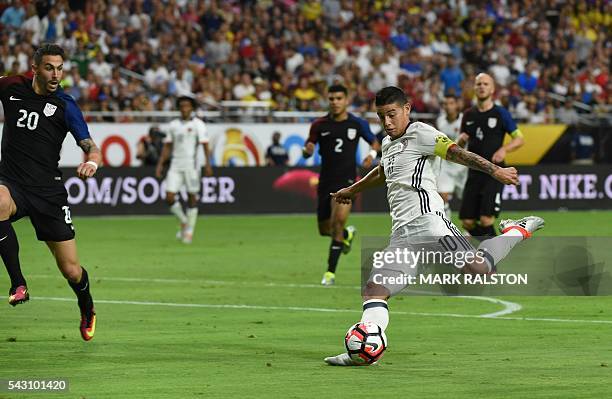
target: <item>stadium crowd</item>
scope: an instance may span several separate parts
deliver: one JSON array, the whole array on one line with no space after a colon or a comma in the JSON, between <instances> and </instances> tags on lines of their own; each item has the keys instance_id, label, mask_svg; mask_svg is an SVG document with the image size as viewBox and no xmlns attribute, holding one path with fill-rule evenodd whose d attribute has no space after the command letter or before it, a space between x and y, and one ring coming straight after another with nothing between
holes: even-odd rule
<instances>
[{"instance_id":1,"label":"stadium crowd","mask_svg":"<svg viewBox=\"0 0 612 399\"><path fill-rule=\"evenodd\" d=\"M488 70L497 81L497 100L511 110L519 120L536 123L551 122L575 123L580 112L610 112L612 85L610 78L612 4L606 0L437 1L264 0L260 1L112 0L69 1L65 0L11 0L0 5L0 66L5 74L29 73L33 51L42 42L55 42L67 49L69 54L63 86L85 110L143 111L173 110L176 96L193 93L205 109L216 109L223 100L268 102L273 110L316 111L326 108L325 87L340 81L353 92L352 109L357 112L370 111L373 93L387 85L398 85L409 93L415 112L438 113L443 93L454 92L466 106L471 103L474 77L479 72ZM132 117L124 116L104 120L130 121Z\"/></svg>"}]
</instances>

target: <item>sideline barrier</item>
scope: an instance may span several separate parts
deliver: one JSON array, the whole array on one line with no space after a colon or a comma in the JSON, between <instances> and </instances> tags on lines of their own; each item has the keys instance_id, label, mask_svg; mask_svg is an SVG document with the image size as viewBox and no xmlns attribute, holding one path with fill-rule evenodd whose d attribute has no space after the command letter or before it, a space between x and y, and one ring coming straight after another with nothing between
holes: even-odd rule
<instances>
[{"instance_id":1,"label":"sideline barrier","mask_svg":"<svg viewBox=\"0 0 612 399\"><path fill-rule=\"evenodd\" d=\"M316 211L316 191L318 180L317 168L301 168L247 167L243 168L215 168L213 177L203 177L199 201L202 214L308 213ZM502 210L583 209L612 209L612 169L607 165L583 166L561 165L519 167L521 185L504 187ZM121 215L168 214L165 199L165 188L163 182L156 179L152 168L100 168L95 178L84 181L75 176L75 168L63 168L64 180L69 193L69 204L75 215ZM354 206L354 212L388 212L384 187L359 195Z\"/></svg>"}]
</instances>

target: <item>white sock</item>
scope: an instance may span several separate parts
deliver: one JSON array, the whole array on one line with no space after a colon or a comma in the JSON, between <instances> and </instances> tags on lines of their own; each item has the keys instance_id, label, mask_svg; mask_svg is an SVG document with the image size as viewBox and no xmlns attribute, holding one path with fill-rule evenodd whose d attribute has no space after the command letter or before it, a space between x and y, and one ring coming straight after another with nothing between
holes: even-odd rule
<instances>
[{"instance_id":1,"label":"white sock","mask_svg":"<svg viewBox=\"0 0 612 399\"><path fill-rule=\"evenodd\" d=\"M485 251L485 257L488 259L490 268L491 269L507 256L511 249L517 244L523 240L523 234L516 229L511 229L503 234L484 241L479 245L478 250L481 250Z\"/></svg>"},{"instance_id":2,"label":"white sock","mask_svg":"<svg viewBox=\"0 0 612 399\"><path fill-rule=\"evenodd\" d=\"M184 212L182 206L179 201L175 201L170 207L170 209L171 213L175 215L179 220L182 224L188 223L187 222L187 217Z\"/></svg>"},{"instance_id":3,"label":"white sock","mask_svg":"<svg viewBox=\"0 0 612 399\"><path fill-rule=\"evenodd\" d=\"M450 205L448 202L444 204L444 209L445 215L448 220L451 220L451 210Z\"/></svg>"},{"instance_id":4,"label":"white sock","mask_svg":"<svg viewBox=\"0 0 612 399\"><path fill-rule=\"evenodd\" d=\"M198 212L198 207L194 207L192 208L188 208L187 211L187 220L188 228L190 231L194 231L197 220Z\"/></svg>"},{"instance_id":5,"label":"white sock","mask_svg":"<svg viewBox=\"0 0 612 399\"><path fill-rule=\"evenodd\" d=\"M380 326L383 331L388 327L389 320L388 306L386 300L376 299L372 299L364 302L363 305L363 312L361 321L367 321L372 322Z\"/></svg>"}]
</instances>

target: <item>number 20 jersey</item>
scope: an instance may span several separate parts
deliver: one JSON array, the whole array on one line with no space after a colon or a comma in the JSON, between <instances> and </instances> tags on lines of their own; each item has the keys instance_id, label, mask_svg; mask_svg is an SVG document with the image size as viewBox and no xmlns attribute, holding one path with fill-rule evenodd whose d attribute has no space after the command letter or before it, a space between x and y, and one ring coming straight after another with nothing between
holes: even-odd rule
<instances>
[{"instance_id":1,"label":"number 20 jersey","mask_svg":"<svg viewBox=\"0 0 612 399\"><path fill-rule=\"evenodd\" d=\"M62 175L58 167L62 145L67 132L71 132L77 142L91 137L81 112L73 98L58 88L56 92L46 96L35 93L32 86L32 80L24 76L18 76L0 77L0 97L4 110L4 121L2 137L0 167L0 176L4 177L27 187L41 187L63 189Z\"/></svg>"}]
</instances>

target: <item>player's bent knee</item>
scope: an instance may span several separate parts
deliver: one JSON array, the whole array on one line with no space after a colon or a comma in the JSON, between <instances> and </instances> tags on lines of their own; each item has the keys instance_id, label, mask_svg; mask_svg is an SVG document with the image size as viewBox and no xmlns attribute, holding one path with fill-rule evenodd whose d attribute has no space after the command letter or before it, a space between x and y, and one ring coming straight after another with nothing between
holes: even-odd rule
<instances>
[{"instance_id":1,"label":"player's bent knee","mask_svg":"<svg viewBox=\"0 0 612 399\"><path fill-rule=\"evenodd\" d=\"M475 220L471 219L464 219L461 221L464 229L469 230L473 229L475 226Z\"/></svg>"},{"instance_id":2,"label":"player's bent knee","mask_svg":"<svg viewBox=\"0 0 612 399\"><path fill-rule=\"evenodd\" d=\"M493 225L495 221L495 217L493 216L481 216L480 218L480 222L481 226L486 227Z\"/></svg>"},{"instance_id":3,"label":"player's bent knee","mask_svg":"<svg viewBox=\"0 0 612 399\"><path fill-rule=\"evenodd\" d=\"M82 272L82 268L78 262L64 262L61 264L57 264L63 276L68 280L74 283L79 282L81 278Z\"/></svg>"},{"instance_id":4,"label":"player's bent knee","mask_svg":"<svg viewBox=\"0 0 612 399\"><path fill-rule=\"evenodd\" d=\"M5 220L9 218L13 212L13 201L9 191L6 187L0 185L0 219Z\"/></svg>"},{"instance_id":5,"label":"player's bent knee","mask_svg":"<svg viewBox=\"0 0 612 399\"><path fill-rule=\"evenodd\" d=\"M369 281L363 291L362 296L364 300L377 299L382 299L387 300L390 296L390 291L385 287L379 284L373 283L375 282Z\"/></svg>"}]
</instances>

